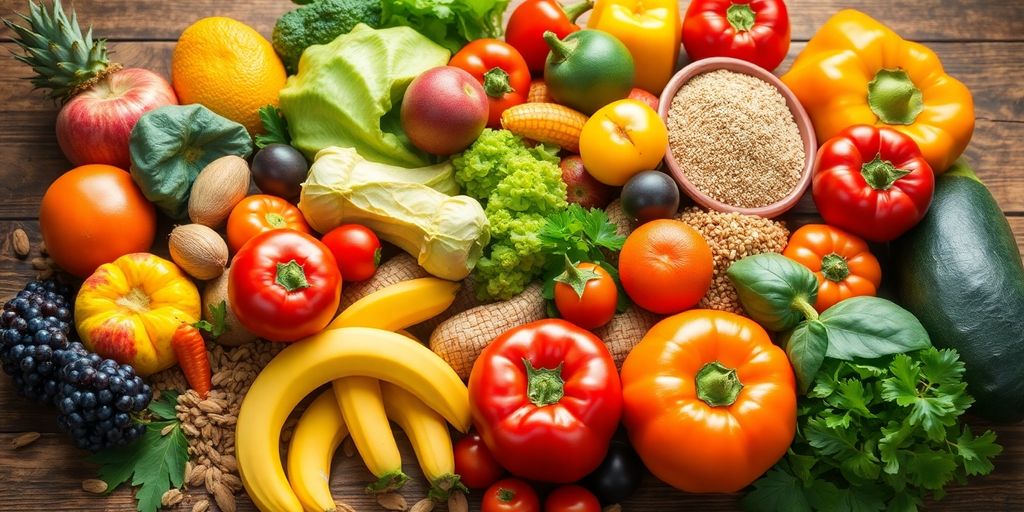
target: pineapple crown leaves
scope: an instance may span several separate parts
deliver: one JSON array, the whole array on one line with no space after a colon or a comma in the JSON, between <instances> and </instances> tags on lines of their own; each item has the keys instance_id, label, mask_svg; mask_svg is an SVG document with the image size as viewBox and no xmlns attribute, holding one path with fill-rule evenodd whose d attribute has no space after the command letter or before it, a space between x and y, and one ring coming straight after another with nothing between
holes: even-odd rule
<instances>
[{"instance_id":1,"label":"pineapple crown leaves","mask_svg":"<svg viewBox=\"0 0 1024 512\"><path fill-rule=\"evenodd\" d=\"M5 18L2 22L16 34L15 41L25 53L21 55L15 54L16 59L32 67L37 75L29 78L36 89L51 89L49 97L66 101L79 92L92 86L108 73L120 68L120 66L109 66L105 40L93 40L91 27L84 35L72 8L70 20L62 8L59 0L53 0L52 11L47 10L44 4L29 0L29 14L17 13L28 25L21 26Z\"/></svg>"}]
</instances>

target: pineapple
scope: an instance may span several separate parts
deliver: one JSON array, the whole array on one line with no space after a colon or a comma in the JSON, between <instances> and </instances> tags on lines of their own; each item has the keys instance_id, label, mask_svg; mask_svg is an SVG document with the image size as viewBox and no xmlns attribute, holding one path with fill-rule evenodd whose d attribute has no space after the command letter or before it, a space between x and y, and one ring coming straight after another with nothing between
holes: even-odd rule
<instances>
[{"instance_id":1,"label":"pineapple","mask_svg":"<svg viewBox=\"0 0 1024 512\"><path fill-rule=\"evenodd\" d=\"M49 96L65 103L76 94L94 85L107 74L117 70L120 66L111 66L107 57L105 40L93 40L91 27L84 35L78 23L76 13L72 9L70 21L65 14L59 0L53 0L52 12L48 11L43 4L29 0L29 14L18 14L29 26L20 26L7 19L3 19L3 23L17 34L15 41L25 53L14 57L34 68L36 75L30 79L36 89L50 89Z\"/></svg>"}]
</instances>

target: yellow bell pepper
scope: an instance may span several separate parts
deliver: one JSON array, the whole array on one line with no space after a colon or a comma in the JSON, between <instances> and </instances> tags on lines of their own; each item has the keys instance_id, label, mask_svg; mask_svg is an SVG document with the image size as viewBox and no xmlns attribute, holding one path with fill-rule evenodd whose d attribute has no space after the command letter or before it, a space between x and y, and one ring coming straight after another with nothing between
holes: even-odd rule
<instances>
[{"instance_id":1,"label":"yellow bell pepper","mask_svg":"<svg viewBox=\"0 0 1024 512\"><path fill-rule=\"evenodd\" d=\"M659 95L675 71L681 42L681 20L677 0L596 0L586 27L610 33L624 43L634 59L636 71L634 86Z\"/></svg>"},{"instance_id":2,"label":"yellow bell pepper","mask_svg":"<svg viewBox=\"0 0 1024 512\"><path fill-rule=\"evenodd\" d=\"M140 376L146 376L173 366L177 360L171 345L171 339L176 328L182 323L194 323L199 319L201 312L201 300L196 286L174 263L148 253L134 253L120 257L114 261L100 266L84 283L76 298L75 307L75 319L78 332L85 346L101 356L132 365Z\"/></svg>"},{"instance_id":3,"label":"yellow bell pepper","mask_svg":"<svg viewBox=\"0 0 1024 512\"><path fill-rule=\"evenodd\" d=\"M925 46L903 39L893 31L865 14L854 10L843 10L828 20L806 46L782 80L796 95L811 117L819 143L823 143L851 125L864 124L887 126L907 134L917 143L935 173L945 172L963 152L971 139L975 120L972 95L965 85L945 73L937 55Z\"/></svg>"}]
</instances>

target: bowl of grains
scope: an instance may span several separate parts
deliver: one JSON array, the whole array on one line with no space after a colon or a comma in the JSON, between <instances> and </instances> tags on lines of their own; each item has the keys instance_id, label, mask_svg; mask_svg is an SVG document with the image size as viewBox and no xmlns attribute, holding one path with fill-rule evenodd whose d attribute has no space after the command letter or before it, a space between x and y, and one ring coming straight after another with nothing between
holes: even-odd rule
<instances>
[{"instance_id":1,"label":"bowl of grains","mask_svg":"<svg viewBox=\"0 0 1024 512\"><path fill-rule=\"evenodd\" d=\"M697 61L680 70L666 86L660 99L659 113L669 130L669 147L664 158L669 170L684 192L700 205L713 210L773 218L792 208L800 199L810 182L817 144L811 121L795 96L778 78L758 66L734 58L710 58Z\"/></svg>"}]
</instances>

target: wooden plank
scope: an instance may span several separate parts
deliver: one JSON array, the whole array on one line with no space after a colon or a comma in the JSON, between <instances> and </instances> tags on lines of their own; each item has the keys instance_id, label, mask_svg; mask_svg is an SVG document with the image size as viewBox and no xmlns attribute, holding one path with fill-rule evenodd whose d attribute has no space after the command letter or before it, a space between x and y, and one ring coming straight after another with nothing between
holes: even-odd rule
<instances>
[{"instance_id":1,"label":"wooden plank","mask_svg":"<svg viewBox=\"0 0 1024 512\"><path fill-rule=\"evenodd\" d=\"M911 2L893 2L886 0L862 0L855 3L840 1L793 0L788 3L793 40L805 40L811 37L828 18L841 9L852 5L886 23L903 36L917 40L1019 40L1024 29L1024 4L1017 2L1000 2L996 0L982 0L971 2L969 7L960 2L937 0L919 0ZM82 24L92 24L96 35L114 40L174 40L187 25L204 16L228 16L248 23L268 38L278 16L295 7L285 0L250 0L246 2L224 2L216 0L195 0L187 2L163 2L156 0L108 0L64 1L76 7ZM0 17L25 9L25 0L0 0ZM10 30L0 27L0 39L10 38ZM689 1L679 0L684 10Z\"/></svg>"}]
</instances>

